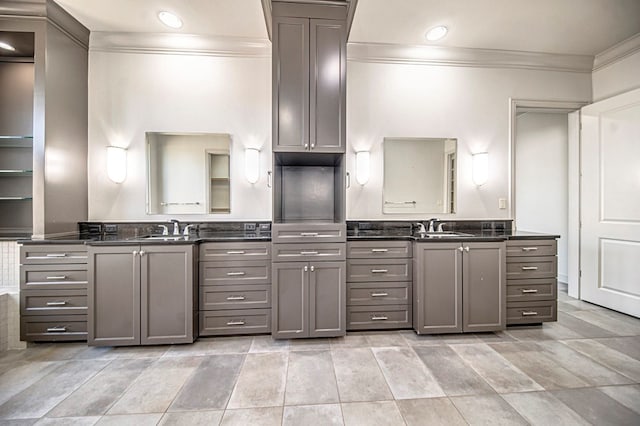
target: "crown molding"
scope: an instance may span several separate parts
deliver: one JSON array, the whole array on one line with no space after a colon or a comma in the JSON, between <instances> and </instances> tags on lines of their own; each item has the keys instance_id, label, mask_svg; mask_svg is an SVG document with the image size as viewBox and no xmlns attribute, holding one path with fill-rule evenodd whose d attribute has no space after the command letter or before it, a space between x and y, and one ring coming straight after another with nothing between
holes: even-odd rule
<instances>
[{"instance_id":1,"label":"crown molding","mask_svg":"<svg viewBox=\"0 0 640 426\"><path fill-rule=\"evenodd\" d=\"M567 55L533 52L486 49L479 49L433 46L391 44L379 43L347 43L347 57L349 61L358 62L452 66L498 68L510 68L568 72L591 73L593 66L593 56L583 55Z\"/></svg>"},{"instance_id":2,"label":"crown molding","mask_svg":"<svg viewBox=\"0 0 640 426\"><path fill-rule=\"evenodd\" d=\"M271 56L271 43L265 39L260 39L233 37L220 37L190 34L164 33L101 32L92 32L89 50L94 51L148 54L170 54L233 57L262 58Z\"/></svg>"},{"instance_id":3,"label":"crown molding","mask_svg":"<svg viewBox=\"0 0 640 426\"><path fill-rule=\"evenodd\" d=\"M11 15L34 16L38 16L42 17L46 16L47 9L46 4L46 0L4 0L0 2L0 15Z\"/></svg>"},{"instance_id":4,"label":"crown molding","mask_svg":"<svg viewBox=\"0 0 640 426\"><path fill-rule=\"evenodd\" d=\"M593 71L597 71L608 66L620 61L629 56L640 51L640 32L596 55L594 61Z\"/></svg>"}]
</instances>

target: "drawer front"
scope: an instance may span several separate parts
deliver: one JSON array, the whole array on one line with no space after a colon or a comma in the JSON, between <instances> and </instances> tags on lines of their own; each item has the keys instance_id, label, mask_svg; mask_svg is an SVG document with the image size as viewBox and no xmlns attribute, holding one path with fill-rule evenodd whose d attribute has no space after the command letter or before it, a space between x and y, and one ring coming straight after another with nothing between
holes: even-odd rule
<instances>
[{"instance_id":1,"label":"drawer front","mask_svg":"<svg viewBox=\"0 0 640 426\"><path fill-rule=\"evenodd\" d=\"M364 282L362 283L349 283L347 286L347 306L362 305L372 305L376 306L383 305L403 305L411 303L411 282Z\"/></svg>"},{"instance_id":2,"label":"drawer front","mask_svg":"<svg viewBox=\"0 0 640 426\"><path fill-rule=\"evenodd\" d=\"M321 242L329 243L330 242L346 242L346 224L278 224L274 223L272 226L272 243L298 243Z\"/></svg>"},{"instance_id":3,"label":"drawer front","mask_svg":"<svg viewBox=\"0 0 640 426\"><path fill-rule=\"evenodd\" d=\"M264 285L247 285L225 286L204 286L200 287L200 310L240 309L271 308L271 286L267 284Z\"/></svg>"},{"instance_id":4,"label":"drawer front","mask_svg":"<svg viewBox=\"0 0 640 426\"><path fill-rule=\"evenodd\" d=\"M345 260L345 253L346 245L343 243L308 243L306 244L273 244L273 261L303 261L312 260L335 261L341 261Z\"/></svg>"},{"instance_id":5,"label":"drawer front","mask_svg":"<svg viewBox=\"0 0 640 426\"><path fill-rule=\"evenodd\" d=\"M271 333L271 309L245 309L243 310L213 311L200 311L200 336L215 335L248 334Z\"/></svg>"},{"instance_id":6,"label":"drawer front","mask_svg":"<svg viewBox=\"0 0 640 426\"><path fill-rule=\"evenodd\" d=\"M387 329L411 328L412 313L411 312L411 305L389 305L387 306L353 306L347 307L347 330Z\"/></svg>"},{"instance_id":7,"label":"drawer front","mask_svg":"<svg viewBox=\"0 0 640 426\"><path fill-rule=\"evenodd\" d=\"M238 261L234 262L200 262L200 286L213 285L255 284L269 284L271 277L271 267L270 262L260 261Z\"/></svg>"},{"instance_id":8,"label":"drawer front","mask_svg":"<svg viewBox=\"0 0 640 426\"><path fill-rule=\"evenodd\" d=\"M507 249L506 253L507 257L520 257L529 256L533 257L544 256L555 256L557 253L557 241L553 239L547 240L509 240L506 244Z\"/></svg>"},{"instance_id":9,"label":"drawer front","mask_svg":"<svg viewBox=\"0 0 640 426\"><path fill-rule=\"evenodd\" d=\"M87 314L87 294L86 290L25 290L20 292L21 302L20 307L21 315L60 315Z\"/></svg>"},{"instance_id":10,"label":"drawer front","mask_svg":"<svg viewBox=\"0 0 640 426\"><path fill-rule=\"evenodd\" d=\"M557 297L557 283L556 279L526 279L522 280L507 280L507 301L510 302L528 301L545 300L555 300Z\"/></svg>"},{"instance_id":11,"label":"drawer front","mask_svg":"<svg viewBox=\"0 0 640 426\"><path fill-rule=\"evenodd\" d=\"M513 257L508 260L506 265L507 273L507 279L521 279L544 278L555 278L557 275L557 258L554 256L549 256L545 257L539 257L521 258Z\"/></svg>"},{"instance_id":12,"label":"drawer front","mask_svg":"<svg viewBox=\"0 0 640 426\"><path fill-rule=\"evenodd\" d=\"M87 340L87 315L51 316L30 316L21 316L21 340L26 341L76 341Z\"/></svg>"},{"instance_id":13,"label":"drawer front","mask_svg":"<svg viewBox=\"0 0 640 426\"><path fill-rule=\"evenodd\" d=\"M234 243L204 243L200 245L200 261L219 261L242 260L269 260L271 257L271 243L267 242L238 242Z\"/></svg>"},{"instance_id":14,"label":"drawer front","mask_svg":"<svg viewBox=\"0 0 640 426\"><path fill-rule=\"evenodd\" d=\"M507 325L518 324L539 323L549 321L557 321L557 301L526 302L517 303L513 302L507 304Z\"/></svg>"},{"instance_id":15,"label":"drawer front","mask_svg":"<svg viewBox=\"0 0 640 426\"><path fill-rule=\"evenodd\" d=\"M408 281L412 280L412 259L389 259L382 262L378 262L374 259L352 259L347 261L347 282L370 282L393 281Z\"/></svg>"},{"instance_id":16,"label":"drawer front","mask_svg":"<svg viewBox=\"0 0 640 426\"><path fill-rule=\"evenodd\" d=\"M408 241L359 241L357 242L347 242L347 258L352 259L377 259L400 258L412 258L412 244Z\"/></svg>"},{"instance_id":17,"label":"drawer front","mask_svg":"<svg viewBox=\"0 0 640 426\"><path fill-rule=\"evenodd\" d=\"M86 246L82 245L60 245L22 245L20 251L20 258L21 264L55 264L78 263L82 263L86 264L88 259Z\"/></svg>"},{"instance_id":18,"label":"drawer front","mask_svg":"<svg viewBox=\"0 0 640 426\"><path fill-rule=\"evenodd\" d=\"M64 264L60 265L29 265L21 267L20 276L20 281L21 289L86 289L88 276L86 264L80 264L76 265L70 264Z\"/></svg>"}]
</instances>

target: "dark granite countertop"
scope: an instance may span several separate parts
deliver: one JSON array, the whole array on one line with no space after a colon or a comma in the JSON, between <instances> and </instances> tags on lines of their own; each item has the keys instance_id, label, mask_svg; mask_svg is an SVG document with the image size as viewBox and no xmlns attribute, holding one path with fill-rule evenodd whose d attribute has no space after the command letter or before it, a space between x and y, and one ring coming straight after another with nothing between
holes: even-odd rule
<instances>
[{"instance_id":1,"label":"dark granite countertop","mask_svg":"<svg viewBox=\"0 0 640 426\"><path fill-rule=\"evenodd\" d=\"M60 236L44 239L28 239L20 240L19 243L27 245L34 244L76 244L99 245L129 245L152 244L195 244L203 242L257 241L271 241L271 233L246 233L242 231L236 232L202 232L198 234L192 234L187 237L181 236L175 238L172 236L159 236L155 235L151 239L149 235L132 236L128 235L100 235L80 234Z\"/></svg>"},{"instance_id":2,"label":"dark granite countertop","mask_svg":"<svg viewBox=\"0 0 640 426\"><path fill-rule=\"evenodd\" d=\"M515 240L538 239L556 239L561 237L557 235L508 230L506 231L476 231L466 230L460 233L465 235L453 235L444 233L440 234L434 234L423 237L413 236L404 229L390 229L366 230L348 230L347 235L347 241L372 240L405 240L425 242L438 242L465 241L471 240L476 241L484 241L488 242L492 241Z\"/></svg>"}]
</instances>

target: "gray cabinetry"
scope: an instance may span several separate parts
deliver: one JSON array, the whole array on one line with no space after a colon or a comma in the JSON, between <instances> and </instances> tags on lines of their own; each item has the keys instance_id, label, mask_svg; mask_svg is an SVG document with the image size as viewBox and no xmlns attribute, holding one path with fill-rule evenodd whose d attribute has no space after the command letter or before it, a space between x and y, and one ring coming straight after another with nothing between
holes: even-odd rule
<instances>
[{"instance_id":1,"label":"gray cabinetry","mask_svg":"<svg viewBox=\"0 0 640 426\"><path fill-rule=\"evenodd\" d=\"M274 143L273 150L291 152L299 151L345 153L345 111L346 44L345 20L328 19L311 19L307 17L273 16L273 71Z\"/></svg>"},{"instance_id":2,"label":"gray cabinetry","mask_svg":"<svg viewBox=\"0 0 640 426\"><path fill-rule=\"evenodd\" d=\"M199 314L200 335L220 335L266 333L271 331L271 246L269 242L248 242L218 243L213 242L200 244L200 280L199 293L200 297Z\"/></svg>"},{"instance_id":3,"label":"gray cabinetry","mask_svg":"<svg viewBox=\"0 0 640 426\"><path fill-rule=\"evenodd\" d=\"M89 315L88 327L89 333L88 341L90 345L101 346L189 343L194 341L194 289L196 282L194 278L194 245L163 245L126 246L91 246L89 250L89 289L88 293Z\"/></svg>"},{"instance_id":4,"label":"gray cabinetry","mask_svg":"<svg viewBox=\"0 0 640 426\"><path fill-rule=\"evenodd\" d=\"M414 329L420 334L489 331L504 329L506 312L505 269L505 246L503 242L449 243L415 243L414 263L415 267L413 294L414 315L413 320Z\"/></svg>"},{"instance_id":5,"label":"gray cabinetry","mask_svg":"<svg viewBox=\"0 0 640 426\"><path fill-rule=\"evenodd\" d=\"M347 245L347 330L402 328L410 328L412 315L411 295L412 267L412 244L408 241L349 241Z\"/></svg>"},{"instance_id":6,"label":"gray cabinetry","mask_svg":"<svg viewBox=\"0 0 640 426\"><path fill-rule=\"evenodd\" d=\"M507 324L516 324L537 323L557 320L557 243L555 239L546 240L507 240Z\"/></svg>"},{"instance_id":7,"label":"gray cabinetry","mask_svg":"<svg viewBox=\"0 0 640 426\"><path fill-rule=\"evenodd\" d=\"M20 290L21 341L56 341L87 340L87 251L85 245L65 245L43 244L41 245L23 245L20 250L21 265L20 270Z\"/></svg>"}]
</instances>

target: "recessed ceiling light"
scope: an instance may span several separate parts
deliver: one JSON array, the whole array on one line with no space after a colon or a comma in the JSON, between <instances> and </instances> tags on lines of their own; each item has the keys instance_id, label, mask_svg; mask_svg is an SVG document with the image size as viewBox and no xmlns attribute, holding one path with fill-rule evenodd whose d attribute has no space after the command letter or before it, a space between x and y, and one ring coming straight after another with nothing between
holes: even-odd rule
<instances>
[{"instance_id":1,"label":"recessed ceiling light","mask_svg":"<svg viewBox=\"0 0 640 426\"><path fill-rule=\"evenodd\" d=\"M15 48L9 44L4 42L1 42L0 40L0 48L11 51L15 51Z\"/></svg>"},{"instance_id":2,"label":"recessed ceiling light","mask_svg":"<svg viewBox=\"0 0 640 426\"><path fill-rule=\"evenodd\" d=\"M448 31L447 27L443 26L438 26L429 30L426 35L426 39L429 41L437 41L441 39L446 35Z\"/></svg>"},{"instance_id":3,"label":"recessed ceiling light","mask_svg":"<svg viewBox=\"0 0 640 426\"><path fill-rule=\"evenodd\" d=\"M172 28L177 29L182 27L183 23L181 19L176 15L170 12L164 11L158 12L158 17L162 23Z\"/></svg>"}]
</instances>

